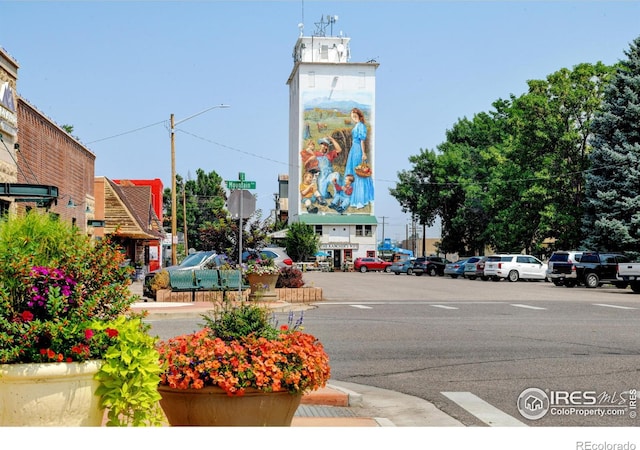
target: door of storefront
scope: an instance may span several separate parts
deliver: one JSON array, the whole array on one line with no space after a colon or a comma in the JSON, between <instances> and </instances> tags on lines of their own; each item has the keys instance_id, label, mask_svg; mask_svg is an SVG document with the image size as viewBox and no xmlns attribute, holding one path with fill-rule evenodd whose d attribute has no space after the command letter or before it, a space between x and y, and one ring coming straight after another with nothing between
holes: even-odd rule
<instances>
[{"instance_id":1,"label":"door of storefront","mask_svg":"<svg viewBox=\"0 0 640 450\"><path fill-rule=\"evenodd\" d=\"M338 269L341 267L342 263L342 251L337 249L332 251L333 255L333 267Z\"/></svg>"}]
</instances>

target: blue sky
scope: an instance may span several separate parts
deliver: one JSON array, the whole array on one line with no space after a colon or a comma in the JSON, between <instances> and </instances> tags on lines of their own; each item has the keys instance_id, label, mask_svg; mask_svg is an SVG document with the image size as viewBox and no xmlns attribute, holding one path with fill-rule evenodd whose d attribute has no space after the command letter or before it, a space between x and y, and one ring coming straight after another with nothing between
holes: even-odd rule
<instances>
[{"instance_id":1,"label":"blue sky","mask_svg":"<svg viewBox=\"0 0 640 450\"><path fill-rule=\"evenodd\" d=\"M529 79L542 79L561 68L600 61L610 65L622 59L631 42L640 35L640 2L568 1L464 1L185 1L181 2L157 1L1 1L0 45L20 63L18 93L59 125L73 124L75 135L96 154L95 174L115 178L160 178L168 188L171 174L169 119L172 112L178 121L218 104L229 104L229 109L214 109L181 123L176 129L176 171L184 177L195 176L195 169L214 170L226 180L236 180L240 171L257 183L258 206L267 216L273 207L278 174L288 172L288 87L286 83L293 67L292 51L299 34L298 24L303 22L305 35L312 35L321 16L338 15L332 34L342 32L351 38L351 62L375 60L380 64L376 78L376 213L387 237L404 239L408 218L388 191L395 186L398 171L410 169L408 158L423 149L434 149L445 140L445 134L460 118L491 110L494 100L524 93Z\"/></svg>"}]
</instances>

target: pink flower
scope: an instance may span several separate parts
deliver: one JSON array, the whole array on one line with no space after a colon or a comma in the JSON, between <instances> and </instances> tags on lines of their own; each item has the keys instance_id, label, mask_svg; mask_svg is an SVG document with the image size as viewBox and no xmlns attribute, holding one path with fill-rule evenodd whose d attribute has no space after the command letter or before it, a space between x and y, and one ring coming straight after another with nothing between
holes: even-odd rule
<instances>
[{"instance_id":1,"label":"pink flower","mask_svg":"<svg viewBox=\"0 0 640 450\"><path fill-rule=\"evenodd\" d=\"M89 329L86 329L85 332L85 338L88 340L92 338L94 334L93 330Z\"/></svg>"}]
</instances>

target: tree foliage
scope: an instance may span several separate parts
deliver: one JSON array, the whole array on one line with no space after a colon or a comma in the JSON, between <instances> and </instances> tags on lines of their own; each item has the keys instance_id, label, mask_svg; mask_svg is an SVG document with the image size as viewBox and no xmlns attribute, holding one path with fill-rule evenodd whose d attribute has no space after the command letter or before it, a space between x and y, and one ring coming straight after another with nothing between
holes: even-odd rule
<instances>
[{"instance_id":1,"label":"tree foliage","mask_svg":"<svg viewBox=\"0 0 640 450\"><path fill-rule=\"evenodd\" d=\"M221 254L226 254L232 260L236 260L239 253L239 237L238 233L239 221L232 218L226 207L227 196L223 184L223 179L214 171L207 173L201 169L196 169L196 179L184 180L180 175L176 175L177 199L177 209L176 214L179 231L184 231L184 212L186 208L187 242L190 248L194 248L198 250L214 250ZM243 228L242 243L243 248L259 249L264 247L268 240L267 234L272 230L272 225L267 221L262 221L262 214L259 209L248 219L243 220ZM167 214L164 225L165 229L171 229L171 189L165 189L163 197L164 207Z\"/></svg>"},{"instance_id":2,"label":"tree foliage","mask_svg":"<svg viewBox=\"0 0 640 450\"><path fill-rule=\"evenodd\" d=\"M496 251L542 253L544 243L553 242L561 248L575 248L580 244L582 236L577 226L583 213L584 186L583 174L588 168L590 125L602 101L603 91L613 69L601 63L576 65L572 70L562 69L543 80L530 80L526 94L495 100L492 111L479 113L471 119L461 118L446 135L446 141L438 146L437 151L420 150L420 154L408 158L413 168L399 173L397 185L389 191L399 202L403 209L430 226L438 215L442 222L441 252L464 254L483 254L487 245Z\"/></svg>"},{"instance_id":3,"label":"tree foliage","mask_svg":"<svg viewBox=\"0 0 640 450\"><path fill-rule=\"evenodd\" d=\"M605 90L603 106L593 121L593 150L590 155L591 169L586 175L586 188L585 211L583 223L584 245L594 250L627 251L639 255L640 249L640 41L638 37L625 53L628 59L620 62L610 83Z\"/></svg>"},{"instance_id":4,"label":"tree foliage","mask_svg":"<svg viewBox=\"0 0 640 450\"><path fill-rule=\"evenodd\" d=\"M312 257L317 253L319 246L319 238L316 234L313 226L300 222L291 223L287 231L285 239L285 247L288 255L295 261L304 261Z\"/></svg>"}]
</instances>

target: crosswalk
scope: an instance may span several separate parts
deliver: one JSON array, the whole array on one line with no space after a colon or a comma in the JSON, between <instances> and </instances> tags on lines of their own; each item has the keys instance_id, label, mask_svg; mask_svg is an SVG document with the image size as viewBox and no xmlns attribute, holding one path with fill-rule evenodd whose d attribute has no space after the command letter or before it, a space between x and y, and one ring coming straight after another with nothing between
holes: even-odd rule
<instances>
[{"instance_id":1,"label":"crosswalk","mask_svg":"<svg viewBox=\"0 0 640 450\"><path fill-rule=\"evenodd\" d=\"M463 309L468 306L487 305L506 305L509 307L535 311L547 311L551 308L531 304L519 303L489 302L463 302L441 303L435 303L424 301L417 301L413 302L403 301L382 301L353 303L347 302L324 301L316 305L323 306L329 306L330 305L337 306L341 305L359 309L372 309L377 306L392 305L425 305L429 307L453 311ZM587 305L599 308L603 308L625 310L640 310L640 307L625 306L612 304L598 303L592 303Z\"/></svg>"},{"instance_id":2,"label":"crosswalk","mask_svg":"<svg viewBox=\"0 0 640 450\"><path fill-rule=\"evenodd\" d=\"M525 423L507 414L470 392L441 392L441 394L453 401L466 411L474 416L484 423L490 426L503 427L527 427Z\"/></svg>"}]
</instances>

